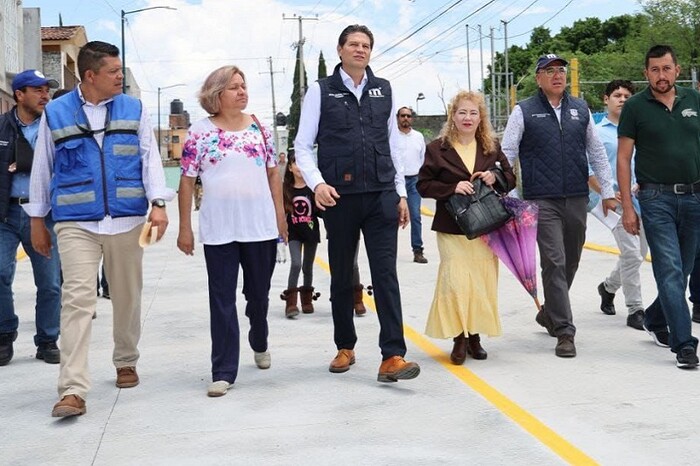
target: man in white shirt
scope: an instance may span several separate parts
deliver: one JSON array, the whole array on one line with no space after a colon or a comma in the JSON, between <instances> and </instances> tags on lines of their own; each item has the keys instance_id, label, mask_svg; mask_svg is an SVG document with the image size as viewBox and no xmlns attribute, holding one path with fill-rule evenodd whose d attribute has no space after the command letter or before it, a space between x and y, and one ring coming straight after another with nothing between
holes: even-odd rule
<instances>
[{"instance_id":1,"label":"man in white shirt","mask_svg":"<svg viewBox=\"0 0 700 466\"><path fill-rule=\"evenodd\" d=\"M37 252L48 257L51 253L51 239L44 220L50 210L53 216L64 280L60 332L61 359L58 386L59 400L51 411L54 417L76 416L86 413L85 399L89 390L88 355L92 321L97 299L95 276L103 256L113 305L114 339L113 361L117 372L116 387L129 388L139 383L136 367L139 351L143 251L138 240L150 202L153 207L148 216L160 239L169 225L164 203L175 194L166 187L162 163L148 115L140 101L121 93L123 77L118 47L96 40L82 47L77 58L81 84L75 90L49 103L41 119L30 182L30 203L22 205L31 219L32 245Z\"/></svg>"},{"instance_id":2,"label":"man in white shirt","mask_svg":"<svg viewBox=\"0 0 700 466\"><path fill-rule=\"evenodd\" d=\"M401 163L394 148L397 129L390 83L374 75L368 65L374 42L372 33L366 26L352 25L341 31L337 47L341 62L330 76L312 84L305 97L295 144L296 160L307 184L315 193L316 204L324 213L324 224L328 233L328 248L331 273L331 296L335 342L338 352L328 368L331 373L347 372L355 361L354 348L357 340L353 318L353 264L361 230L364 237L371 273L381 284L374 287L375 300L381 329L379 339L382 356L378 377L379 382L393 382L417 377L421 369L416 363L404 361L406 346L404 341L400 293L396 269L398 225L404 227L408 222L405 185ZM318 166L314 160L312 147L318 143Z\"/></svg>"},{"instance_id":3,"label":"man in white shirt","mask_svg":"<svg viewBox=\"0 0 700 466\"><path fill-rule=\"evenodd\" d=\"M410 216L411 238L411 245L414 255L414 262L424 264L428 262L423 253L422 229L421 220L421 198L416 188L418 173L424 161L425 155L425 140L422 134L412 128L413 116L412 110L407 107L401 107L397 113L399 132L397 149L403 165L409 212Z\"/></svg>"}]
</instances>

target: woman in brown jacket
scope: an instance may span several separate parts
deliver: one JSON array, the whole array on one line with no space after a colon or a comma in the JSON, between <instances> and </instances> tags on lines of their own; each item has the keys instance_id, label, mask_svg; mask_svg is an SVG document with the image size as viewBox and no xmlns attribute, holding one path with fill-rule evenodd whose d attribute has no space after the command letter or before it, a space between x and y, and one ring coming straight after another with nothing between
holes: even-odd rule
<instances>
[{"instance_id":1,"label":"woman in brown jacket","mask_svg":"<svg viewBox=\"0 0 700 466\"><path fill-rule=\"evenodd\" d=\"M437 201L432 230L436 231L440 260L435 292L426 327L426 334L435 338L454 338L451 362L462 365L468 352L474 359L486 359L487 355L480 343L480 333L495 336L502 334L497 306L498 260L481 239L468 240L446 209L445 203L453 193L472 194L474 189L470 180L473 174L490 186L495 184L494 172L498 162L506 178L509 190L515 186L515 176L493 133L482 94L474 92L460 91L452 100L448 108L448 118L438 138L427 146L424 164L419 173L418 190L422 197L433 198Z\"/></svg>"}]
</instances>

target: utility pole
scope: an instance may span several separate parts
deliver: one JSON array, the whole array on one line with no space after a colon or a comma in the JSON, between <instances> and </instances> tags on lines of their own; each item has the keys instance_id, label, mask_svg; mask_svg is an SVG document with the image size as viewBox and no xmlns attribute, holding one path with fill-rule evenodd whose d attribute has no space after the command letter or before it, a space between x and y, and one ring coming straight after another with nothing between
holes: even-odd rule
<instances>
[{"instance_id":1,"label":"utility pole","mask_svg":"<svg viewBox=\"0 0 700 466\"><path fill-rule=\"evenodd\" d=\"M276 118L277 114L275 96L274 77L274 73L281 73L281 71L273 71L272 57L269 55L268 59L270 79L271 81L272 105L273 123L273 135L275 146L275 150L279 152L280 151L279 144L279 140L277 128L277 122ZM264 74L263 72L258 74Z\"/></svg>"},{"instance_id":2,"label":"utility pole","mask_svg":"<svg viewBox=\"0 0 700 466\"><path fill-rule=\"evenodd\" d=\"M483 47L482 38L483 38L481 25L478 25L479 40L480 54L480 84L479 89L483 92L484 83L483 64Z\"/></svg>"},{"instance_id":3,"label":"utility pole","mask_svg":"<svg viewBox=\"0 0 700 466\"><path fill-rule=\"evenodd\" d=\"M502 20L504 27L504 33L505 49L504 53L505 63L505 75L506 80L505 82L507 110L511 108L510 101L510 82L509 78L510 74L509 70L508 39L507 26L509 22Z\"/></svg>"},{"instance_id":4,"label":"utility pole","mask_svg":"<svg viewBox=\"0 0 700 466\"><path fill-rule=\"evenodd\" d=\"M469 32L469 28L468 24L465 24L466 34L467 59L467 63L468 83L468 90L471 91L471 81L470 60L470 53Z\"/></svg>"},{"instance_id":5,"label":"utility pole","mask_svg":"<svg viewBox=\"0 0 700 466\"><path fill-rule=\"evenodd\" d=\"M495 62L494 39L494 27L490 27L490 34L491 56L491 81L492 85L491 100L491 119L493 127L496 128L495 121L496 123L496 83Z\"/></svg>"},{"instance_id":6,"label":"utility pole","mask_svg":"<svg viewBox=\"0 0 700 466\"><path fill-rule=\"evenodd\" d=\"M299 52L298 54L300 62L299 67L299 86L300 104L303 103L305 92L305 84L304 73L305 71L303 57L303 46L305 42L305 38L303 36L303 28L302 24L304 20L318 20L318 14L314 17L309 17L297 16L295 13L292 17L288 17L283 14L283 20L298 20L299 36L299 40L293 45L297 48Z\"/></svg>"}]
</instances>

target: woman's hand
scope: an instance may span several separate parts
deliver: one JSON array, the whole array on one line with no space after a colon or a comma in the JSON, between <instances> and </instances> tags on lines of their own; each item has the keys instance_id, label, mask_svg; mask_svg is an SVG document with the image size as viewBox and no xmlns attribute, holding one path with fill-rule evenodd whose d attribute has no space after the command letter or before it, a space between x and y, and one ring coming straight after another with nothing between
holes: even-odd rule
<instances>
[{"instance_id":1,"label":"woman's hand","mask_svg":"<svg viewBox=\"0 0 700 466\"><path fill-rule=\"evenodd\" d=\"M194 255L194 237L192 229L186 229L181 228L177 240L177 248L187 255Z\"/></svg>"},{"instance_id":2,"label":"woman's hand","mask_svg":"<svg viewBox=\"0 0 700 466\"><path fill-rule=\"evenodd\" d=\"M491 186L495 183L496 179L495 174L490 170L485 170L487 171L479 172L475 173L472 177L473 180L475 178L474 177L478 175L478 176L487 186Z\"/></svg>"},{"instance_id":3,"label":"woman's hand","mask_svg":"<svg viewBox=\"0 0 700 466\"><path fill-rule=\"evenodd\" d=\"M469 195L474 194L474 189L473 185L470 181L466 180L465 180L458 182L455 188L454 192L458 194Z\"/></svg>"}]
</instances>

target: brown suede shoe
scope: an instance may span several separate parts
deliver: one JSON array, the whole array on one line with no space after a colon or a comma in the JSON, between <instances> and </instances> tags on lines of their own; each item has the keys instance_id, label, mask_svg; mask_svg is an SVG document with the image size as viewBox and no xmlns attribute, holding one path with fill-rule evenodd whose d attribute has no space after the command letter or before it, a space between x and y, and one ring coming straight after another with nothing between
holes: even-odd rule
<instances>
[{"instance_id":1,"label":"brown suede shoe","mask_svg":"<svg viewBox=\"0 0 700 466\"><path fill-rule=\"evenodd\" d=\"M79 396L70 394L65 396L58 402L54 406L52 412L52 417L68 417L81 415L86 412L86 405L84 400Z\"/></svg>"},{"instance_id":2,"label":"brown suede shoe","mask_svg":"<svg viewBox=\"0 0 700 466\"><path fill-rule=\"evenodd\" d=\"M348 349L340 349L335 357L332 361L329 366L329 371L333 373L341 373L345 372L349 370L351 365L355 363L355 359L354 350Z\"/></svg>"},{"instance_id":3,"label":"brown suede shoe","mask_svg":"<svg viewBox=\"0 0 700 466\"><path fill-rule=\"evenodd\" d=\"M394 382L401 380L413 379L419 375L420 369L419 365L413 362L407 362L403 357L396 355L384 360L380 366L377 380L380 382Z\"/></svg>"},{"instance_id":4,"label":"brown suede shoe","mask_svg":"<svg viewBox=\"0 0 700 466\"><path fill-rule=\"evenodd\" d=\"M135 367L131 366L124 366L126 367L117 368L117 375L116 386L119 388L130 388L135 386L139 384L139 378L137 373Z\"/></svg>"},{"instance_id":5,"label":"brown suede shoe","mask_svg":"<svg viewBox=\"0 0 700 466\"><path fill-rule=\"evenodd\" d=\"M454 343L452 351L450 357L451 362L456 365L461 365L465 362L468 349L467 348L467 340L464 335L464 333L462 333L453 339Z\"/></svg>"}]
</instances>

